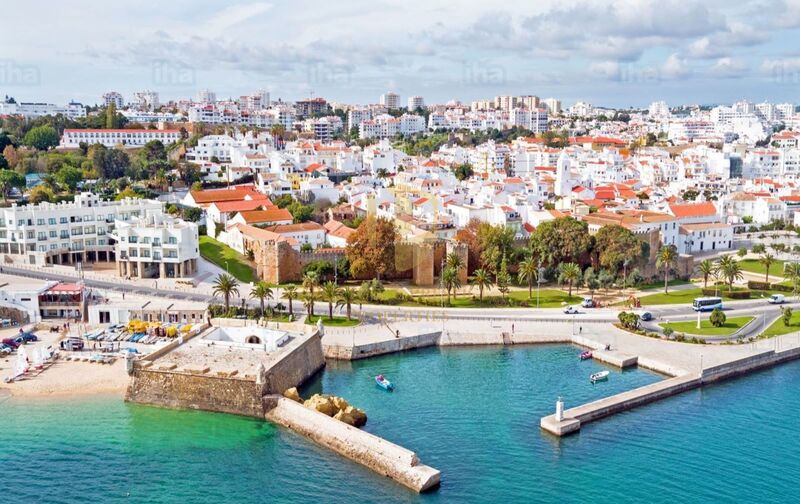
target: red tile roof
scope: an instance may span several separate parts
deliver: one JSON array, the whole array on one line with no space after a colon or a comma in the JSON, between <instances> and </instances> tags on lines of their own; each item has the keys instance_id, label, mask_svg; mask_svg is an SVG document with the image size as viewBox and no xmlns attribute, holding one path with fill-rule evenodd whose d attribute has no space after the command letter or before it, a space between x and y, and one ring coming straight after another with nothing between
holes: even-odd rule
<instances>
[{"instance_id":1,"label":"red tile roof","mask_svg":"<svg viewBox=\"0 0 800 504\"><path fill-rule=\"evenodd\" d=\"M715 207L712 202L708 201L707 202L687 204L669 204L670 211L676 218L709 217L716 216L717 212Z\"/></svg>"}]
</instances>

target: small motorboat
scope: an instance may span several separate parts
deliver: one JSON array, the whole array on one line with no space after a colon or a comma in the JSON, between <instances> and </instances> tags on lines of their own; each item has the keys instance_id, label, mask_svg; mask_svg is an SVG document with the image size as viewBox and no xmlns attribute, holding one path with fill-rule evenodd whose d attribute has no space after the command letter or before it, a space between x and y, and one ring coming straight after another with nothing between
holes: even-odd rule
<instances>
[{"instance_id":1,"label":"small motorboat","mask_svg":"<svg viewBox=\"0 0 800 504\"><path fill-rule=\"evenodd\" d=\"M594 373L590 376L590 380L593 384L599 381L604 381L608 380L609 372L610 371L605 370L595 373Z\"/></svg>"},{"instance_id":2,"label":"small motorboat","mask_svg":"<svg viewBox=\"0 0 800 504\"><path fill-rule=\"evenodd\" d=\"M585 360L592 359L592 355L593 356L591 351L585 351L580 354L580 360Z\"/></svg>"},{"instance_id":3,"label":"small motorboat","mask_svg":"<svg viewBox=\"0 0 800 504\"><path fill-rule=\"evenodd\" d=\"M377 375L375 378L377 385L385 390L389 391L393 391L394 389L394 385L387 379L381 374L382 375Z\"/></svg>"}]
</instances>

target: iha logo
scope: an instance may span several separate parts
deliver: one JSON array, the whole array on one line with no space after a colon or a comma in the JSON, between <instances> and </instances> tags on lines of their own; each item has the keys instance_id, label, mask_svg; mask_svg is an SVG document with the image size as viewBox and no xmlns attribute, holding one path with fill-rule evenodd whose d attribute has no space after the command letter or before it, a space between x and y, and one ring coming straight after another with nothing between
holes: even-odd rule
<instances>
[{"instance_id":1,"label":"iha logo","mask_svg":"<svg viewBox=\"0 0 800 504\"><path fill-rule=\"evenodd\" d=\"M24 65L11 60L0 60L0 85L11 86L38 86L41 82L41 74L39 68L33 65Z\"/></svg>"},{"instance_id":2,"label":"iha logo","mask_svg":"<svg viewBox=\"0 0 800 504\"><path fill-rule=\"evenodd\" d=\"M316 63L307 65L307 80L309 84L317 86L322 85L344 86L350 84L352 80L352 70L347 65L331 65L320 63Z\"/></svg>"},{"instance_id":3,"label":"iha logo","mask_svg":"<svg viewBox=\"0 0 800 504\"><path fill-rule=\"evenodd\" d=\"M179 62L171 62L164 60L160 60L153 63L152 70L152 80L154 85L159 86L168 86L183 87L195 85L196 79L194 68Z\"/></svg>"},{"instance_id":4,"label":"iha logo","mask_svg":"<svg viewBox=\"0 0 800 504\"><path fill-rule=\"evenodd\" d=\"M472 62L464 62L462 66L462 80L464 84L475 86L504 85L507 81L507 77L505 69L501 66L485 60Z\"/></svg>"},{"instance_id":5,"label":"iha logo","mask_svg":"<svg viewBox=\"0 0 800 504\"><path fill-rule=\"evenodd\" d=\"M785 62L776 62L771 65L771 76L774 83L782 85L795 85L800 83L800 72L798 69L797 65L784 63Z\"/></svg>"},{"instance_id":6,"label":"iha logo","mask_svg":"<svg viewBox=\"0 0 800 504\"><path fill-rule=\"evenodd\" d=\"M620 82L642 84L656 84L661 82L661 76L658 69L650 67L639 67L632 65L623 65L619 67L618 80Z\"/></svg>"}]
</instances>

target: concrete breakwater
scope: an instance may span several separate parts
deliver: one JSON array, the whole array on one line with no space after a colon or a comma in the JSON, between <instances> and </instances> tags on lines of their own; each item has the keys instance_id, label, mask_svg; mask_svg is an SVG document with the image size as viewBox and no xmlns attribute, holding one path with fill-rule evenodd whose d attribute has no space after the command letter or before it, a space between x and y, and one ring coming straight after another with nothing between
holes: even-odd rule
<instances>
[{"instance_id":1,"label":"concrete breakwater","mask_svg":"<svg viewBox=\"0 0 800 504\"><path fill-rule=\"evenodd\" d=\"M378 473L386 476L417 492L422 492L435 487L440 483L440 471L421 463L414 452L369 433L341 422L284 397L269 395L264 397L265 419L290 429Z\"/></svg>"},{"instance_id":2,"label":"concrete breakwater","mask_svg":"<svg viewBox=\"0 0 800 504\"><path fill-rule=\"evenodd\" d=\"M600 419L700 387L707 384L744 375L748 373L800 358L800 348L793 348L782 351L769 350L704 369L700 373L682 375L565 410L559 420L556 415L549 415L540 419L540 428L557 436L562 436L576 432L585 424Z\"/></svg>"}]
</instances>

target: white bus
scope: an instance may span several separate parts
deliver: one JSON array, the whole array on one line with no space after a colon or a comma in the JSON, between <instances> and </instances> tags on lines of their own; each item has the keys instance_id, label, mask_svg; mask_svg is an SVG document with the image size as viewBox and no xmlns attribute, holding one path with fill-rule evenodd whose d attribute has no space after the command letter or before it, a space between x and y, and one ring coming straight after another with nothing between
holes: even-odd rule
<instances>
[{"instance_id":1,"label":"white bus","mask_svg":"<svg viewBox=\"0 0 800 504\"><path fill-rule=\"evenodd\" d=\"M703 297L701 298L695 298L692 306L695 311L711 311L717 308L723 309L723 305L721 297Z\"/></svg>"}]
</instances>

